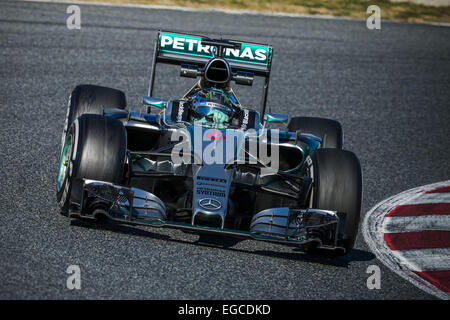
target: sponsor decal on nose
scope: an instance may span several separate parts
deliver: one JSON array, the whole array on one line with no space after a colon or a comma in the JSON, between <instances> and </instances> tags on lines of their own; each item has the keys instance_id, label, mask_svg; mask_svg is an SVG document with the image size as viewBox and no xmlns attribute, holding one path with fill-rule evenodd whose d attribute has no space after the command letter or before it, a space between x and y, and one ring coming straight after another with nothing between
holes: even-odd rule
<instances>
[{"instance_id":1,"label":"sponsor decal on nose","mask_svg":"<svg viewBox=\"0 0 450 320\"><path fill-rule=\"evenodd\" d=\"M225 136L220 132L216 131L218 132L209 132L207 135L208 138L212 140L225 140Z\"/></svg>"}]
</instances>

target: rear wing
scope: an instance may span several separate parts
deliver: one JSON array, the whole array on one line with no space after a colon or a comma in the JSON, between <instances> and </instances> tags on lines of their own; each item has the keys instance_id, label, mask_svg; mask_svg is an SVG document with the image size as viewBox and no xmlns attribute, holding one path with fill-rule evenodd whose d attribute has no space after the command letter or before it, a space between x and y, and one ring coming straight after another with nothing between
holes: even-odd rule
<instances>
[{"instance_id":1,"label":"rear wing","mask_svg":"<svg viewBox=\"0 0 450 320\"><path fill-rule=\"evenodd\" d=\"M244 42L236 40L217 40L198 35L160 30L158 34L153 61L151 77L148 95L152 97L157 63L162 63L180 65L191 64L203 68L208 61L214 57L215 50L218 50L216 46L206 44L222 41L236 46L224 47L222 56L230 65L232 72L246 72L251 73L256 76L264 77L265 81L263 90L262 107L262 117L265 110L273 53L272 46L268 45L249 42Z\"/></svg>"}]
</instances>

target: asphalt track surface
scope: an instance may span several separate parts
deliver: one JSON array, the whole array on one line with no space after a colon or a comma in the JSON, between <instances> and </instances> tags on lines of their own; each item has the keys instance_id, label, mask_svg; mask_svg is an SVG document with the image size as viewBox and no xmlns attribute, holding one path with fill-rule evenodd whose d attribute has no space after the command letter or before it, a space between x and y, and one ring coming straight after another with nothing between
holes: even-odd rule
<instances>
[{"instance_id":1,"label":"asphalt track surface","mask_svg":"<svg viewBox=\"0 0 450 320\"><path fill-rule=\"evenodd\" d=\"M364 195L363 214L379 201L409 188L449 179L450 137L450 28L427 25L382 22L382 30L369 31L364 21L277 17L157 10L81 5L81 30L66 29L66 5L1 1L0 6L0 131L1 170L0 174L0 298L52 298L248 299L434 299L386 268L369 250L361 234L353 251L346 256L338 258L311 256L290 247L248 240L240 241L218 237L206 238L177 231L71 221L59 214L55 197L58 157L68 94L77 83L91 83L114 87L126 91L130 109L139 110L141 96L146 94L157 28L168 29L270 43L275 49L269 101L272 110L297 115L330 117L342 121L345 133L345 148L354 151L360 158L364 175ZM172 70L158 79L156 94L179 94L191 84L177 78L178 70ZM73 263L81 267L82 290L66 289L66 268ZM381 290L369 290L366 285L368 266L373 264L381 267ZM258 90L245 101L259 101Z\"/></svg>"}]
</instances>

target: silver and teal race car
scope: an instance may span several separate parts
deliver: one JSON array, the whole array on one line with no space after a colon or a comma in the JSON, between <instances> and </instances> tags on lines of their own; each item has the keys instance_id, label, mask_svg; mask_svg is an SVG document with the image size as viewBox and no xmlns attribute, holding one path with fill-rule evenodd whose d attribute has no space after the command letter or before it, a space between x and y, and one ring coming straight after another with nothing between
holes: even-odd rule
<instances>
[{"instance_id":1,"label":"silver and teal race car","mask_svg":"<svg viewBox=\"0 0 450 320\"><path fill-rule=\"evenodd\" d=\"M296 117L265 111L273 54L271 45L220 39L214 39L189 34L159 31L155 48L149 91L143 98L144 112L133 112L127 108L125 93L115 89L92 85L79 85L71 92L62 139L61 152L57 181L57 199L62 214L74 218L107 218L123 223L182 229L189 232L208 233L289 244L302 247L308 252L332 252L343 255L353 248L358 231L362 192L362 177L360 163L354 153L343 149L342 126L336 121L322 118ZM157 66L161 63L178 66L182 77L193 78L193 86L180 98L171 100L153 97ZM260 111L242 106L230 84L252 86L255 76L263 79L262 102Z\"/></svg>"}]
</instances>

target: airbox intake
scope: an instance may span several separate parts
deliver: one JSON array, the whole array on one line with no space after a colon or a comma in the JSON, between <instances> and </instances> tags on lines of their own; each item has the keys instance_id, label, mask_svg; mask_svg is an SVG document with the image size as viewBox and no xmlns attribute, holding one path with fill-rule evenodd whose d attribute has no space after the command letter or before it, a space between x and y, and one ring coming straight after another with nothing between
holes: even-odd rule
<instances>
[{"instance_id":1,"label":"airbox intake","mask_svg":"<svg viewBox=\"0 0 450 320\"><path fill-rule=\"evenodd\" d=\"M214 58L209 61L205 67L205 79L210 82L217 83L221 84L229 82L231 78L231 71L229 63L225 60L221 58Z\"/></svg>"}]
</instances>

